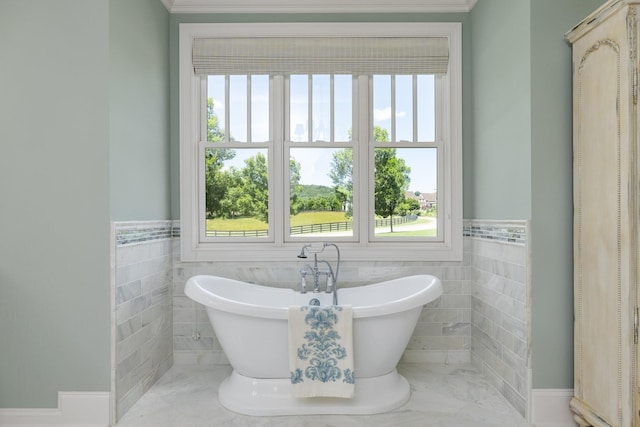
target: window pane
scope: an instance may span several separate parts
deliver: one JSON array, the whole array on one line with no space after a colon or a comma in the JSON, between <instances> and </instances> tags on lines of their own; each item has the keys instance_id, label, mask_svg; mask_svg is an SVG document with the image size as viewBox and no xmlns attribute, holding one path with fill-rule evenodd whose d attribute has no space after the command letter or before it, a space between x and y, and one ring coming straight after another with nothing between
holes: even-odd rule
<instances>
[{"instance_id":1,"label":"window pane","mask_svg":"<svg viewBox=\"0 0 640 427\"><path fill-rule=\"evenodd\" d=\"M335 116L334 121L334 137L335 141L344 142L352 140L351 133L352 127L352 75L334 75L334 97L335 101L334 112Z\"/></svg>"},{"instance_id":2,"label":"window pane","mask_svg":"<svg viewBox=\"0 0 640 427\"><path fill-rule=\"evenodd\" d=\"M396 128L395 141L414 141L413 132L413 76L409 75L398 75L395 77L396 83L396 111L395 115L396 119Z\"/></svg>"},{"instance_id":3,"label":"window pane","mask_svg":"<svg viewBox=\"0 0 640 427\"><path fill-rule=\"evenodd\" d=\"M309 142L307 122L308 123L309 106L308 75L290 75L290 136L291 140L296 141Z\"/></svg>"},{"instance_id":4,"label":"window pane","mask_svg":"<svg viewBox=\"0 0 640 427\"><path fill-rule=\"evenodd\" d=\"M331 136L330 130L331 128L331 98L330 75L312 75L312 95L313 103L312 107L313 123L313 141L331 141Z\"/></svg>"},{"instance_id":5,"label":"window pane","mask_svg":"<svg viewBox=\"0 0 640 427\"><path fill-rule=\"evenodd\" d=\"M268 235L268 176L267 149L236 149L206 148L205 153L205 177L206 237L262 237Z\"/></svg>"},{"instance_id":6,"label":"window pane","mask_svg":"<svg viewBox=\"0 0 640 427\"><path fill-rule=\"evenodd\" d=\"M230 75L229 105L230 133L229 138L233 141L238 141L247 142L247 75Z\"/></svg>"},{"instance_id":7,"label":"window pane","mask_svg":"<svg viewBox=\"0 0 640 427\"><path fill-rule=\"evenodd\" d=\"M225 77L219 75L215 76L208 76L207 83L207 141L212 142L224 141L225 127Z\"/></svg>"},{"instance_id":8,"label":"window pane","mask_svg":"<svg viewBox=\"0 0 640 427\"><path fill-rule=\"evenodd\" d=\"M376 148L375 155L374 183L375 227L374 236L379 237L414 237L437 236L437 148Z\"/></svg>"},{"instance_id":9,"label":"window pane","mask_svg":"<svg viewBox=\"0 0 640 427\"><path fill-rule=\"evenodd\" d=\"M252 75L251 80L251 142L264 142L269 141L269 76L265 75Z\"/></svg>"},{"instance_id":10,"label":"window pane","mask_svg":"<svg viewBox=\"0 0 640 427\"><path fill-rule=\"evenodd\" d=\"M391 77L388 75L373 75L373 124L374 126L373 133L375 141L390 141L391 133L391 117L392 113L391 102Z\"/></svg>"},{"instance_id":11,"label":"window pane","mask_svg":"<svg viewBox=\"0 0 640 427\"><path fill-rule=\"evenodd\" d=\"M434 75L419 75L417 86L417 111L418 141L435 141L435 80Z\"/></svg>"},{"instance_id":12,"label":"window pane","mask_svg":"<svg viewBox=\"0 0 640 427\"><path fill-rule=\"evenodd\" d=\"M318 148L292 148L290 152L290 235L303 237L316 236L328 237L335 236L353 236L352 220L353 210L352 202L353 183L352 179L353 165L353 150L349 148L340 149Z\"/></svg>"}]
</instances>

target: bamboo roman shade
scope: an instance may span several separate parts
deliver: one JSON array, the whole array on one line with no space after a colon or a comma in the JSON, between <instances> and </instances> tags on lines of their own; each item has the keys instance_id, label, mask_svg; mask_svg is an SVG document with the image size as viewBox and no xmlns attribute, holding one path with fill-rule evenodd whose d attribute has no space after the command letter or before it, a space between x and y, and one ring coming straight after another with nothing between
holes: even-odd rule
<instances>
[{"instance_id":1,"label":"bamboo roman shade","mask_svg":"<svg viewBox=\"0 0 640 427\"><path fill-rule=\"evenodd\" d=\"M267 37L263 38L195 38L193 42L193 64L196 74L311 74L332 73L364 75L371 74L441 74L447 72L449 51L447 38L441 37Z\"/></svg>"}]
</instances>

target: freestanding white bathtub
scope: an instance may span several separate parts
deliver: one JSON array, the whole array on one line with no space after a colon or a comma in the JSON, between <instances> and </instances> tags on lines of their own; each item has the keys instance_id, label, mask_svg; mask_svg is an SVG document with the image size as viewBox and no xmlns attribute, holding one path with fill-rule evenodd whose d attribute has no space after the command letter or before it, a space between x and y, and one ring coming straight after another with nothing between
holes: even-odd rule
<instances>
[{"instance_id":1,"label":"freestanding white bathtub","mask_svg":"<svg viewBox=\"0 0 640 427\"><path fill-rule=\"evenodd\" d=\"M248 415L362 414L382 413L392 410L406 403L410 396L410 387L405 378L398 374L396 367L410 339L424 304L437 299L443 293L440 279L430 275L416 275L358 287L338 289L339 304L353 306L353 333L355 385L355 397L350 399L336 398L296 398L292 397L288 356L288 307L292 305L306 305L314 298L318 298L322 305L331 305L332 294L307 292L303 294L296 290L269 287L213 276L200 275L189 278L185 287L186 296L204 305L216 335L233 369L233 373L220 384L218 397L221 404L232 411Z\"/></svg>"}]
</instances>

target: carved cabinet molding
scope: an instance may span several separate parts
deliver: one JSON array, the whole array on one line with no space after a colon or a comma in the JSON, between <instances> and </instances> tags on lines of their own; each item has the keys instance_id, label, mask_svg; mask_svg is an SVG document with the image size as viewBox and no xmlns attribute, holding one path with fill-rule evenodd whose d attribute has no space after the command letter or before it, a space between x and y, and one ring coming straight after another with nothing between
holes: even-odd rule
<instances>
[{"instance_id":1,"label":"carved cabinet molding","mask_svg":"<svg viewBox=\"0 0 640 427\"><path fill-rule=\"evenodd\" d=\"M579 426L612 426L621 427L640 426L638 398L638 307L638 191L638 85L637 18L640 1L610 0L566 34L573 48L573 115L574 267L574 395L570 405Z\"/></svg>"}]
</instances>

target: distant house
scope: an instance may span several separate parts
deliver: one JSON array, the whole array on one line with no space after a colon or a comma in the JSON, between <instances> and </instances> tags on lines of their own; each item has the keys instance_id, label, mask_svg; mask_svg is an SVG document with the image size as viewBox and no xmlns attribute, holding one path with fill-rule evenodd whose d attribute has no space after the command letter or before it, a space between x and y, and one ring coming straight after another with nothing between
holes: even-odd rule
<instances>
[{"instance_id":1,"label":"distant house","mask_svg":"<svg viewBox=\"0 0 640 427\"><path fill-rule=\"evenodd\" d=\"M436 206L437 202L437 193L425 193L413 191L408 191L404 194L406 198L417 200L420 205L420 210L425 210Z\"/></svg>"}]
</instances>

